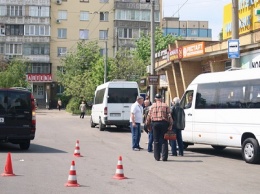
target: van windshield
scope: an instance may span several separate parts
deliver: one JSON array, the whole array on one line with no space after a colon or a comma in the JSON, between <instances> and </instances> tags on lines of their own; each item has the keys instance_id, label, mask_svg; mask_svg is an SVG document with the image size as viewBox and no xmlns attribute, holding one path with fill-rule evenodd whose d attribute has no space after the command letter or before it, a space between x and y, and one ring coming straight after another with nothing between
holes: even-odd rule
<instances>
[{"instance_id":1,"label":"van windshield","mask_svg":"<svg viewBox=\"0 0 260 194\"><path fill-rule=\"evenodd\" d=\"M138 97L138 92L137 88L109 88L108 93L108 103L134 103L136 100L137 95Z\"/></svg>"}]
</instances>

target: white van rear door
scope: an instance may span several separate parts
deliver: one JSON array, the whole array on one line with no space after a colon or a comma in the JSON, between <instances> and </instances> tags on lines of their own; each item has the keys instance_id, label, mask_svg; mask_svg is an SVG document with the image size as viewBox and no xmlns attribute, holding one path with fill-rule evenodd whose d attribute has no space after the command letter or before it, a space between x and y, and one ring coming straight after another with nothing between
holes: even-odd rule
<instances>
[{"instance_id":1,"label":"white van rear door","mask_svg":"<svg viewBox=\"0 0 260 194\"><path fill-rule=\"evenodd\" d=\"M118 86L117 89L114 85L114 88L110 87L108 91L108 101L107 105L108 109L108 120L113 120L124 121L129 122L130 116L130 110L131 106L135 101L138 94L138 88L131 88L126 84L123 86Z\"/></svg>"}]
</instances>

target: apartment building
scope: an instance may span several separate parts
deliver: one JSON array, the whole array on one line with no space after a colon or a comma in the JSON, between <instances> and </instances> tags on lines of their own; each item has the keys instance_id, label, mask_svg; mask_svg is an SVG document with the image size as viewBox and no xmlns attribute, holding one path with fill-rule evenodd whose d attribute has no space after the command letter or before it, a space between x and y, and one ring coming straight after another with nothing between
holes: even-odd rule
<instances>
[{"instance_id":1,"label":"apartment building","mask_svg":"<svg viewBox=\"0 0 260 194\"><path fill-rule=\"evenodd\" d=\"M188 40L199 40L208 41L212 40L212 29L209 29L208 25L208 21L196 21L194 20L182 21L177 17L164 17L161 22L161 26L164 33L164 35L171 34L175 36L181 36L183 39Z\"/></svg>"},{"instance_id":2,"label":"apartment building","mask_svg":"<svg viewBox=\"0 0 260 194\"><path fill-rule=\"evenodd\" d=\"M38 99L44 99L46 95L45 89L52 81L52 76L50 58L50 0L0 0L0 50L1 60L8 61L16 57L22 57L29 62L27 78L31 85L34 96Z\"/></svg>"},{"instance_id":3,"label":"apartment building","mask_svg":"<svg viewBox=\"0 0 260 194\"><path fill-rule=\"evenodd\" d=\"M114 22L114 43L116 50L121 47L125 47L131 49L135 47L135 42L142 34L146 34L150 33L151 27L151 3L146 3L146 0L119 0L114 2L115 17ZM154 13L155 27L159 27L160 23L160 5L158 0L155 0L155 5L154 9L155 11Z\"/></svg>"},{"instance_id":4,"label":"apartment building","mask_svg":"<svg viewBox=\"0 0 260 194\"><path fill-rule=\"evenodd\" d=\"M108 57L114 57L119 48L133 49L135 46L134 41L138 39L142 33L146 34L150 32L151 10L151 4L146 2L146 0L78 0L76 1L66 0L0 0L0 55L7 61L18 56L28 60L27 80L31 83L33 93L39 104L47 107L56 105L55 101L57 94L64 92L62 88L57 81L56 72L62 68L61 59L65 56L67 52L73 52L77 45L77 42L82 40L89 41L98 41L101 55L105 55L107 50ZM160 22L160 11L159 0L155 0L155 26L159 26Z\"/></svg>"}]
</instances>

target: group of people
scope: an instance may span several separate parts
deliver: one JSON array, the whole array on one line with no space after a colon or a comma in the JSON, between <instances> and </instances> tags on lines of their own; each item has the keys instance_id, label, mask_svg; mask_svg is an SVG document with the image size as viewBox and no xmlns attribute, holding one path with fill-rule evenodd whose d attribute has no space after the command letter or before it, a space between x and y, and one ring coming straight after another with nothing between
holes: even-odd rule
<instances>
[{"instance_id":1,"label":"group of people","mask_svg":"<svg viewBox=\"0 0 260 194\"><path fill-rule=\"evenodd\" d=\"M138 151L143 148L140 147L141 130L141 124L144 123L144 129L148 134L148 152L153 152L155 160L160 161L158 160L167 161L168 159L168 141L164 139L164 135L168 130L173 130L176 135L176 140L170 140L171 150L173 156L177 156L177 150L176 141L177 139L179 155L183 157L183 147L182 136L181 132L185 127L185 114L183 108L180 107L180 100L177 96L173 100L173 106L170 108L166 103L162 102L162 96L159 94L155 94L155 102L151 104L151 103L147 97L146 101L142 96L138 96L135 103L131 107L130 125L132 136L132 148L134 151Z\"/></svg>"}]
</instances>

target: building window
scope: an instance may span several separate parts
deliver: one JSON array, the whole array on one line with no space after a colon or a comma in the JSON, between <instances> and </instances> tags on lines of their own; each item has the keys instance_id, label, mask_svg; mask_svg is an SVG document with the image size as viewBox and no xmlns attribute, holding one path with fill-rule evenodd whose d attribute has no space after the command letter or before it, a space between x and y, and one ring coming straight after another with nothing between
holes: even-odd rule
<instances>
[{"instance_id":1,"label":"building window","mask_svg":"<svg viewBox=\"0 0 260 194\"><path fill-rule=\"evenodd\" d=\"M7 6L2 5L1 7L0 5L0 16L6 16L7 14Z\"/></svg>"},{"instance_id":2,"label":"building window","mask_svg":"<svg viewBox=\"0 0 260 194\"><path fill-rule=\"evenodd\" d=\"M62 94L64 91L64 87L62 85L58 84L57 87L57 92L56 90L57 94Z\"/></svg>"},{"instance_id":3,"label":"building window","mask_svg":"<svg viewBox=\"0 0 260 194\"><path fill-rule=\"evenodd\" d=\"M100 21L108 21L109 13L110 12L100 12Z\"/></svg>"},{"instance_id":4,"label":"building window","mask_svg":"<svg viewBox=\"0 0 260 194\"><path fill-rule=\"evenodd\" d=\"M22 6L14 5L8 5L7 8L7 15L10 16L22 16Z\"/></svg>"},{"instance_id":5,"label":"building window","mask_svg":"<svg viewBox=\"0 0 260 194\"><path fill-rule=\"evenodd\" d=\"M5 53L5 49L3 48L5 48L5 44L4 43L0 43L0 54L4 54Z\"/></svg>"},{"instance_id":6,"label":"building window","mask_svg":"<svg viewBox=\"0 0 260 194\"><path fill-rule=\"evenodd\" d=\"M100 3L108 3L110 1L108 0L100 0Z\"/></svg>"},{"instance_id":7,"label":"building window","mask_svg":"<svg viewBox=\"0 0 260 194\"><path fill-rule=\"evenodd\" d=\"M67 20L67 11L61 10L63 11L58 11L58 19L63 20Z\"/></svg>"},{"instance_id":8,"label":"building window","mask_svg":"<svg viewBox=\"0 0 260 194\"><path fill-rule=\"evenodd\" d=\"M22 44L6 44L6 54L17 55L21 55L22 53Z\"/></svg>"},{"instance_id":9,"label":"building window","mask_svg":"<svg viewBox=\"0 0 260 194\"><path fill-rule=\"evenodd\" d=\"M42 74L50 74L51 72L51 64L49 63L33 63L29 64L29 65L27 69L27 73Z\"/></svg>"},{"instance_id":10,"label":"building window","mask_svg":"<svg viewBox=\"0 0 260 194\"><path fill-rule=\"evenodd\" d=\"M102 56L106 56L106 51L108 51L108 49L103 48L101 49L100 50L100 55Z\"/></svg>"},{"instance_id":11,"label":"building window","mask_svg":"<svg viewBox=\"0 0 260 194\"><path fill-rule=\"evenodd\" d=\"M140 37L139 34L139 29L134 29L122 28L118 28L118 36L119 38L128 39L136 39Z\"/></svg>"},{"instance_id":12,"label":"building window","mask_svg":"<svg viewBox=\"0 0 260 194\"><path fill-rule=\"evenodd\" d=\"M89 0L80 0L80 2L87 2L88 4Z\"/></svg>"},{"instance_id":13,"label":"building window","mask_svg":"<svg viewBox=\"0 0 260 194\"><path fill-rule=\"evenodd\" d=\"M37 6L29 6L29 16L34 17L49 17L50 13L49 15L49 7Z\"/></svg>"},{"instance_id":14,"label":"building window","mask_svg":"<svg viewBox=\"0 0 260 194\"><path fill-rule=\"evenodd\" d=\"M89 12L85 11L81 11L80 14L80 20L83 21L88 21L89 19Z\"/></svg>"},{"instance_id":15,"label":"building window","mask_svg":"<svg viewBox=\"0 0 260 194\"><path fill-rule=\"evenodd\" d=\"M104 40L108 38L108 30L100 30L99 33L99 38L100 40Z\"/></svg>"},{"instance_id":16,"label":"building window","mask_svg":"<svg viewBox=\"0 0 260 194\"><path fill-rule=\"evenodd\" d=\"M24 30L25 28L25 36L50 36L50 26L46 25L25 25Z\"/></svg>"},{"instance_id":17,"label":"building window","mask_svg":"<svg viewBox=\"0 0 260 194\"><path fill-rule=\"evenodd\" d=\"M197 35L198 33L197 29L191 29L191 35Z\"/></svg>"},{"instance_id":18,"label":"building window","mask_svg":"<svg viewBox=\"0 0 260 194\"><path fill-rule=\"evenodd\" d=\"M79 38L81 39L85 39L83 40L89 39L89 30L85 29L80 29L79 34Z\"/></svg>"},{"instance_id":19,"label":"building window","mask_svg":"<svg viewBox=\"0 0 260 194\"><path fill-rule=\"evenodd\" d=\"M57 50L57 56L60 57L65 56L67 52L67 48L65 47L58 47Z\"/></svg>"},{"instance_id":20,"label":"building window","mask_svg":"<svg viewBox=\"0 0 260 194\"><path fill-rule=\"evenodd\" d=\"M34 44L24 44L23 47L23 54L26 55L49 55L50 53L50 45L48 44L38 44L32 43Z\"/></svg>"},{"instance_id":21,"label":"building window","mask_svg":"<svg viewBox=\"0 0 260 194\"><path fill-rule=\"evenodd\" d=\"M58 38L62 39L66 39L67 37L67 29L61 28L59 29L58 30Z\"/></svg>"},{"instance_id":22,"label":"building window","mask_svg":"<svg viewBox=\"0 0 260 194\"><path fill-rule=\"evenodd\" d=\"M24 26L22 25L6 25L6 29L5 32L6 30L6 35L24 35Z\"/></svg>"},{"instance_id":23,"label":"building window","mask_svg":"<svg viewBox=\"0 0 260 194\"><path fill-rule=\"evenodd\" d=\"M141 21L150 21L150 12L148 11L145 11L141 12Z\"/></svg>"},{"instance_id":24,"label":"building window","mask_svg":"<svg viewBox=\"0 0 260 194\"><path fill-rule=\"evenodd\" d=\"M182 36L186 36L186 29L181 29L181 34Z\"/></svg>"}]
</instances>

